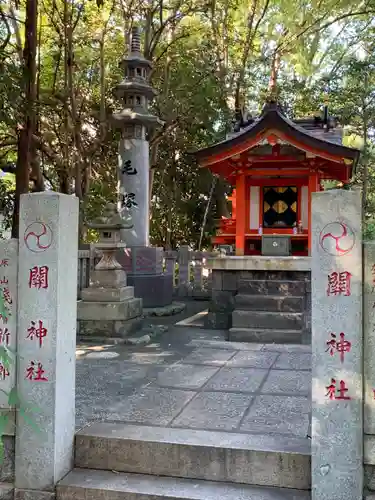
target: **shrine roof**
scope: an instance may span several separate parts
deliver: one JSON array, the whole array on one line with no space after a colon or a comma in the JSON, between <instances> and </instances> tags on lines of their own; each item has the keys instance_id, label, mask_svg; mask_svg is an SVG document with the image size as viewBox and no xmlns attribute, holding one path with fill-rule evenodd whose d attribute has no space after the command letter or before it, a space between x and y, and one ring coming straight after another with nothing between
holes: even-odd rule
<instances>
[{"instance_id":1,"label":"shrine roof","mask_svg":"<svg viewBox=\"0 0 375 500\"><path fill-rule=\"evenodd\" d=\"M219 162L257 146L268 135L274 135L283 141L288 142L300 149L313 153L317 156L341 163L345 160L350 162L353 168L358 161L360 154L359 150L342 145L342 130L338 128L324 129L322 122L319 118L305 119L293 121L286 117L276 102L267 103L261 115L244 128L222 141L197 151L194 153L199 163L204 166Z\"/></svg>"}]
</instances>

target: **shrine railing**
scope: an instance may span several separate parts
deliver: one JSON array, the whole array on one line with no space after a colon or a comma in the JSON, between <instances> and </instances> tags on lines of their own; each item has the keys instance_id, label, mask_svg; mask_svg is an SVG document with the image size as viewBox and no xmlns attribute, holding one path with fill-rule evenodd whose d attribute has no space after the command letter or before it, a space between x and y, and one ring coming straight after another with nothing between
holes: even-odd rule
<instances>
[{"instance_id":1,"label":"shrine railing","mask_svg":"<svg viewBox=\"0 0 375 500\"><path fill-rule=\"evenodd\" d=\"M217 230L217 234L235 234L236 232L236 219L227 219L224 218L216 220L216 224Z\"/></svg>"},{"instance_id":2,"label":"shrine railing","mask_svg":"<svg viewBox=\"0 0 375 500\"><path fill-rule=\"evenodd\" d=\"M207 266L207 258L217 256L219 252L204 252L192 251L186 246L182 246L178 250L168 251L164 251L164 272L173 275L174 295L177 297L210 298L211 294L211 271ZM77 297L81 299L81 290L89 286L91 271L100 257L92 248L78 251Z\"/></svg>"}]
</instances>

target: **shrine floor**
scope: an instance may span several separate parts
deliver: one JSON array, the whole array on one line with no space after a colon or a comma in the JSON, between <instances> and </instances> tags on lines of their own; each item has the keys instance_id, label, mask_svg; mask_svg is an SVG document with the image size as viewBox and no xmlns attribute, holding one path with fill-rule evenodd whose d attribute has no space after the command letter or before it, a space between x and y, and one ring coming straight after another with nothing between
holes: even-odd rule
<instances>
[{"instance_id":1,"label":"shrine floor","mask_svg":"<svg viewBox=\"0 0 375 500\"><path fill-rule=\"evenodd\" d=\"M114 346L77 346L77 391L76 400L77 430L93 422L103 421L172 428L222 431L231 433L273 435L286 440L293 438L308 442L310 433L311 392L311 347L304 345L285 345L232 343L224 341L224 332L185 327L173 327L156 342L144 347Z\"/></svg>"}]
</instances>

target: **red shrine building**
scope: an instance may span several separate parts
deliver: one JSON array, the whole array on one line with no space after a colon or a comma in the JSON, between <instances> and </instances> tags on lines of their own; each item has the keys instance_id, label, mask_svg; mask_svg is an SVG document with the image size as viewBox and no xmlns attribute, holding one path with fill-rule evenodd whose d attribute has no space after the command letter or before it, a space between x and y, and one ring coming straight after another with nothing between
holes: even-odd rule
<instances>
[{"instance_id":1,"label":"red shrine building","mask_svg":"<svg viewBox=\"0 0 375 500\"><path fill-rule=\"evenodd\" d=\"M210 169L213 173L226 179L234 188L230 198L232 211L231 218L221 220L217 233L213 240L214 245L235 245L236 255L279 255L275 252L267 253L264 243L267 238L273 246L278 246L281 241L288 243L280 255L305 256L310 255L311 245L311 193L323 190L322 181L329 180L347 183L351 178L359 158L360 151L342 145L342 130L328 118L326 110L324 118L302 119L291 121L276 102L266 104L260 116L250 120L237 132L232 133L226 140L196 152L196 156L200 166Z\"/></svg>"}]
</instances>

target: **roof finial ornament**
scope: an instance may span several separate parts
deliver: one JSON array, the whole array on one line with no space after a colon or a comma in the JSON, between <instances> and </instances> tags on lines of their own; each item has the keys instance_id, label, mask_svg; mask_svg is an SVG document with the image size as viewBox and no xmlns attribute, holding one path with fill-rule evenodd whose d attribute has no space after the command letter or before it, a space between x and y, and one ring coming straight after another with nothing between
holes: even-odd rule
<instances>
[{"instance_id":1,"label":"roof finial ornament","mask_svg":"<svg viewBox=\"0 0 375 500\"><path fill-rule=\"evenodd\" d=\"M268 96L267 101L277 103L278 99L278 94L277 81L280 64L280 57L279 53L276 48L272 58L271 72L268 89Z\"/></svg>"}]
</instances>

